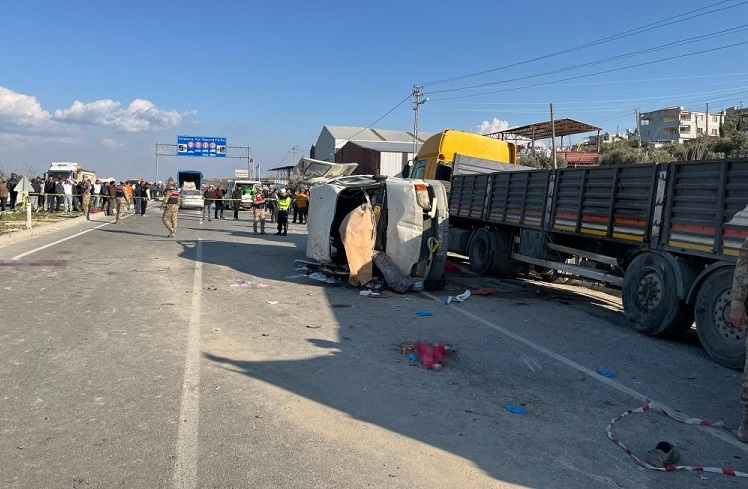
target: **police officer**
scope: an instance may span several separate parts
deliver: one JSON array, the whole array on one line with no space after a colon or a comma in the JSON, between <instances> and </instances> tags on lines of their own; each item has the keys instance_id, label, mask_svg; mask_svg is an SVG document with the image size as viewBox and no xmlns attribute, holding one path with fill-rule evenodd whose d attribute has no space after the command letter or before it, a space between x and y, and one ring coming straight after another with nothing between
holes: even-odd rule
<instances>
[{"instance_id":1,"label":"police officer","mask_svg":"<svg viewBox=\"0 0 748 489\"><path fill-rule=\"evenodd\" d=\"M166 188L163 193L163 198L161 208L164 209L162 221L169 231L168 237L173 238L176 236L178 217L178 213L180 201L180 195L175 186L174 181L170 179L167 184Z\"/></svg>"},{"instance_id":2,"label":"police officer","mask_svg":"<svg viewBox=\"0 0 748 489\"><path fill-rule=\"evenodd\" d=\"M278 211L277 220L277 227L278 231L274 235L286 236L288 227L288 218L289 210L292 201L286 189L282 188L277 199L277 207Z\"/></svg>"},{"instance_id":3,"label":"police officer","mask_svg":"<svg viewBox=\"0 0 748 489\"><path fill-rule=\"evenodd\" d=\"M735 266L731 295L731 303L730 320L734 327L741 330L746 327L745 318L746 311L745 306L746 299L748 296L748 238L746 238L739 253L737 262ZM743 373L741 391L742 417L740 426L738 430L738 439L743 442L748 443L748 355ZM745 346L748 352L748 338Z\"/></svg>"},{"instance_id":4,"label":"police officer","mask_svg":"<svg viewBox=\"0 0 748 489\"><path fill-rule=\"evenodd\" d=\"M116 210L117 214L115 223L119 224L126 208L129 208L129 199L126 192L125 185L124 181L120 181L120 185L115 185L114 189L116 202Z\"/></svg>"}]
</instances>

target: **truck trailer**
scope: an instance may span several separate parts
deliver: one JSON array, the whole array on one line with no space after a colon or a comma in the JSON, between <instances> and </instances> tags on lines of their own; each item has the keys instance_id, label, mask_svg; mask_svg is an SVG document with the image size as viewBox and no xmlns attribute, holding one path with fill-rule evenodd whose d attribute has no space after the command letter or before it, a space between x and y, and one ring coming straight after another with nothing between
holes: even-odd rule
<instances>
[{"instance_id":1,"label":"truck trailer","mask_svg":"<svg viewBox=\"0 0 748 489\"><path fill-rule=\"evenodd\" d=\"M649 336L674 337L691 328L695 320L698 336L707 354L720 364L733 368L742 368L745 360L745 330L734 329L729 320L731 282L738 253L748 232L748 158L689 162L677 162L547 170L526 170L453 176L449 201L450 225L449 250L468 256L470 268L479 273L513 274L534 268L544 279L551 281L565 280L571 276L582 277L621 288L624 313L636 330Z\"/></svg>"}]
</instances>

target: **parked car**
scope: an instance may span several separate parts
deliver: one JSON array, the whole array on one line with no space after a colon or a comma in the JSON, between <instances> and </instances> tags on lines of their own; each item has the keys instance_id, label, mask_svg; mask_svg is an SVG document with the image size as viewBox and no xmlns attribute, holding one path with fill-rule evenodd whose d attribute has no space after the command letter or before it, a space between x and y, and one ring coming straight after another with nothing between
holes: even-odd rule
<instances>
[{"instance_id":1,"label":"parked car","mask_svg":"<svg viewBox=\"0 0 748 489\"><path fill-rule=\"evenodd\" d=\"M199 190L187 189L182 189L180 193L181 199L180 208L191 209L202 209L204 205L204 200L202 195Z\"/></svg>"},{"instance_id":2,"label":"parked car","mask_svg":"<svg viewBox=\"0 0 748 489\"><path fill-rule=\"evenodd\" d=\"M379 254L384 254L389 267L396 269L399 275L412 283L411 288L418 289L431 282L435 285L443 281L447 253L448 219L447 193L443 184L435 180L405 179L392 177L350 174L358 167L356 163L340 164L302 158L295 170L302 183L310 186L310 193L306 255L311 261L325 266L347 269L348 261L340 226L351 212L362 207L373 209L374 232L371 254L377 267L383 272ZM353 234L361 233L357 229Z\"/></svg>"}]
</instances>

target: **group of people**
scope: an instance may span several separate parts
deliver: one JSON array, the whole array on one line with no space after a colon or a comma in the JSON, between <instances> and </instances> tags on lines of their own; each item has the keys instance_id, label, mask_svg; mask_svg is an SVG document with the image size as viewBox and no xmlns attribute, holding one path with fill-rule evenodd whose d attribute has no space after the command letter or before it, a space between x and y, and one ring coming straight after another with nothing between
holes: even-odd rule
<instances>
[{"instance_id":1,"label":"group of people","mask_svg":"<svg viewBox=\"0 0 748 489\"><path fill-rule=\"evenodd\" d=\"M91 212L102 210L108 215L113 215L116 204L116 182L97 179L93 182L87 179L77 182L73 181L69 178L50 176L45 179L40 177L30 179L32 190L28 195L28 204L34 212L46 211L51 212L84 212L89 216ZM149 183L141 179L136 182L119 181L127 200L126 205L127 210L134 205L136 214L144 215L148 201L153 200L158 192L158 185ZM18 193L15 189L21 178L13 172L9 178L0 178L0 211L11 210L16 210L19 198Z\"/></svg>"}]
</instances>

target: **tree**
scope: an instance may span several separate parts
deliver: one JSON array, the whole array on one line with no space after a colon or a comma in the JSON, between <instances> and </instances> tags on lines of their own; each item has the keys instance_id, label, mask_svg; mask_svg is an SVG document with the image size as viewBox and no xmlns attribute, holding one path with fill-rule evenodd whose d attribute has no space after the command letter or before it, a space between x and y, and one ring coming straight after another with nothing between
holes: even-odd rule
<instances>
[{"instance_id":1,"label":"tree","mask_svg":"<svg viewBox=\"0 0 748 489\"><path fill-rule=\"evenodd\" d=\"M553 160L551 156L544 153L535 153L537 154L523 155L519 157L518 164L539 169L553 169ZM557 157L557 164L558 168L566 167L568 165L563 157Z\"/></svg>"}]
</instances>

